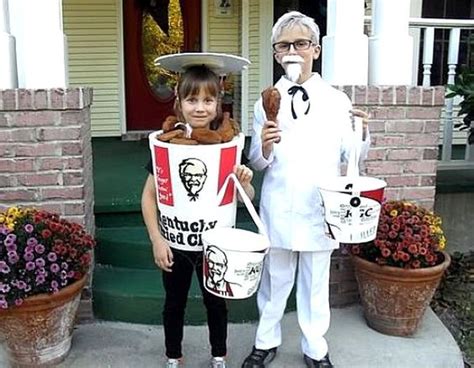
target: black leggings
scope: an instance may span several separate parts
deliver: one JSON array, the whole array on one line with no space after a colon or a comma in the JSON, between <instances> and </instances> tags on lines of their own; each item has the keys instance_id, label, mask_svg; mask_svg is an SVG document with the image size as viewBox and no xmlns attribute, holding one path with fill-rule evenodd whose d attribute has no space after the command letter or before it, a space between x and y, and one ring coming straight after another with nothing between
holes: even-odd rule
<instances>
[{"instance_id":1,"label":"black leggings","mask_svg":"<svg viewBox=\"0 0 474 368\"><path fill-rule=\"evenodd\" d=\"M172 272L162 272L166 296L163 314L163 320L165 337L166 357L177 359L182 357L182 345L185 311L188 294L192 279L193 272L195 271L198 279L207 313L207 319L209 331L209 338L212 356L217 357L226 356L227 322L227 307L225 299L214 296L205 290L203 284L203 256L202 252L194 251L184 251L173 249L174 263L172 267Z\"/></svg>"}]
</instances>

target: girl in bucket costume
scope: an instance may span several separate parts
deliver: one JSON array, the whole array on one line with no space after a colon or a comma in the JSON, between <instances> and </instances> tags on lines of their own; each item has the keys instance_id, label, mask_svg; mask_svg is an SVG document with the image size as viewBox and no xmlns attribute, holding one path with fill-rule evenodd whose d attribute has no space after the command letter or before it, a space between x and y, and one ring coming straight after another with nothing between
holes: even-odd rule
<instances>
[{"instance_id":1,"label":"girl in bucket costume","mask_svg":"<svg viewBox=\"0 0 474 368\"><path fill-rule=\"evenodd\" d=\"M163 319L167 362L165 367L178 367L183 363L182 346L185 307L193 273L196 273L203 296L203 301L206 308L212 357L210 367L224 368L227 351L226 343L227 335L227 308L225 299L217 297L206 291L203 285L203 262L202 247L196 247L195 251L172 249L159 230L155 183L151 161L147 168L150 174L145 183L142 196L142 214L152 243L154 259L157 266L163 270L162 277L166 295L163 313ZM202 63L198 65L189 65L178 81L175 108L178 119L185 123L188 129L199 128L206 128L217 129L222 119L222 114L220 106L221 98L220 80L216 73ZM236 165L233 170L248 196L253 199L254 191L251 182L253 174L251 170L243 165ZM190 162L194 166L199 170L198 163Z\"/></svg>"},{"instance_id":2,"label":"girl in bucket costume","mask_svg":"<svg viewBox=\"0 0 474 368\"><path fill-rule=\"evenodd\" d=\"M266 118L261 99L255 103L253 131L249 157L251 165L257 170L265 170L260 205L260 215L270 237L271 248L265 259L257 300L260 317L253 349L243 363L242 368L262 368L273 359L282 340L280 323L288 298L296 279L297 291L297 315L302 334L301 346L306 364L309 368L327 368L332 367L328 354L328 347L324 336L329 326L330 313L329 304L329 276L331 252L339 246L337 242L326 237L318 181L327 177L340 175L341 161L347 159L353 140L351 113L367 119L365 112L353 110L348 97L322 80L318 73L312 73L313 61L320 56L319 30L313 19L298 12L289 12L281 17L273 27L272 42L275 59L285 69L285 75L275 85L281 96L280 108L275 122ZM362 152L361 157L365 157L369 146L367 121L364 121L364 135L360 140Z\"/></svg>"}]
</instances>

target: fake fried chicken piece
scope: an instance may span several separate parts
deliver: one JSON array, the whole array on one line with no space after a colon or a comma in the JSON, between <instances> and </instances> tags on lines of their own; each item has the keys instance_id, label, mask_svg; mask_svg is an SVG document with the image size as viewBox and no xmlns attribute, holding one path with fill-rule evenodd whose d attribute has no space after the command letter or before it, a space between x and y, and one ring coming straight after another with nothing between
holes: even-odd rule
<instances>
[{"instance_id":1,"label":"fake fried chicken piece","mask_svg":"<svg viewBox=\"0 0 474 368\"><path fill-rule=\"evenodd\" d=\"M226 111L223 115L223 119L221 124L217 130L216 130L220 135L222 139L222 142L228 142L232 140L234 136L238 134L239 132L238 124L234 120L230 118L230 113Z\"/></svg>"},{"instance_id":2,"label":"fake fried chicken piece","mask_svg":"<svg viewBox=\"0 0 474 368\"><path fill-rule=\"evenodd\" d=\"M216 131L210 129L204 128L195 128L194 130L193 128L191 135L191 139L195 139L198 143L203 144L212 144L221 143L222 139L220 134Z\"/></svg>"},{"instance_id":3,"label":"fake fried chicken piece","mask_svg":"<svg viewBox=\"0 0 474 368\"><path fill-rule=\"evenodd\" d=\"M183 130L179 129L175 130L172 130L165 133L161 134L158 136L157 137L158 140L165 142L169 142L173 139L178 138L184 138L185 134Z\"/></svg>"},{"instance_id":4,"label":"fake fried chicken piece","mask_svg":"<svg viewBox=\"0 0 474 368\"><path fill-rule=\"evenodd\" d=\"M279 113L281 96L278 90L274 87L268 87L261 93L263 105L267 120L276 122L278 111Z\"/></svg>"},{"instance_id":5,"label":"fake fried chicken piece","mask_svg":"<svg viewBox=\"0 0 474 368\"><path fill-rule=\"evenodd\" d=\"M170 140L169 143L175 144L188 145L196 145L200 144L196 140L189 138L174 138Z\"/></svg>"},{"instance_id":6,"label":"fake fried chicken piece","mask_svg":"<svg viewBox=\"0 0 474 368\"><path fill-rule=\"evenodd\" d=\"M168 132L175 129L176 128L175 126L178 121L177 117L173 115L169 115L165 120L162 125L162 129L164 133Z\"/></svg>"}]
</instances>

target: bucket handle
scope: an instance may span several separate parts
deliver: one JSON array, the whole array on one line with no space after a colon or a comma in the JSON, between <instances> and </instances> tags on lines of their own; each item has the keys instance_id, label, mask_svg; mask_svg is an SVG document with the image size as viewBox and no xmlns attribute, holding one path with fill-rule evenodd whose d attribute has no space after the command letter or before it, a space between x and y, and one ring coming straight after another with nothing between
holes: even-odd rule
<instances>
[{"instance_id":1,"label":"bucket handle","mask_svg":"<svg viewBox=\"0 0 474 368\"><path fill-rule=\"evenodd\" d=\"M353 135L352 149L351 150L349 156L347 168L347 172L346 176L351 177L357 177L360 175L359 168L359 163L361 151L361 146L360 142L362 135L362 125L363 125L361 117L354 116L353 127L354 134Z\"/></svg>"},{"instance_id":2,"label":"bucket handle","mask_svg":"<svg viewBox=\"0 0 474 368\"><path fill-rule=\"evenodd\" d=\"M232 179L251 217L254 222L255 223L260 234L265 235L263 236L268 237L265 228L250 199L245 192L245 191L234 173L230 173L227 177L225 181L218 194L218 203L221 203L224 195L229 184L230 179Z\"/></svg>"}]
</instances>

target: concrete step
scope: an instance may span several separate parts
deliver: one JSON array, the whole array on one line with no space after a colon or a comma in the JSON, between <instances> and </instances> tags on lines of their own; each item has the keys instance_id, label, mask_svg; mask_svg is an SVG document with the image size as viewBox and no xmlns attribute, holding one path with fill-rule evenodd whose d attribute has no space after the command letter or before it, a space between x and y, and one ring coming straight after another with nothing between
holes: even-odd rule
<instances>
[{"instance_id":1,"label":"concrete step","mask_svg":"<svg viewBox=\"0 0 474 368\"><path fill-rule=\"evenodd\" d=\"M414 336L406 338L383 335L369 328L364 321L361 309L358 305L344 308L331 310L331 324L326 335L332 362L338 368L464 368L463 360L459 348L448 331L432 311L428 309L419 330ZM74 332L71 351L65 362L61 363L57 368L127 368L132 367L143 368L164 366L164 348L163 327L138 324L99 322L77 326ZM268 368L305 368L300 343L301 334L295 312L284 315L282 322L282 332L283 340L275 359ZM210 351L208 341L207 326L186 326L183 344L186 368L203 368L209 366ZM234 324L230 323L228 331L228 367L240 367L244 359L249 353L254 342L256 323ZM0 345L0 367L7 366L6 356Z\"/></svg>"}]
</instances>

